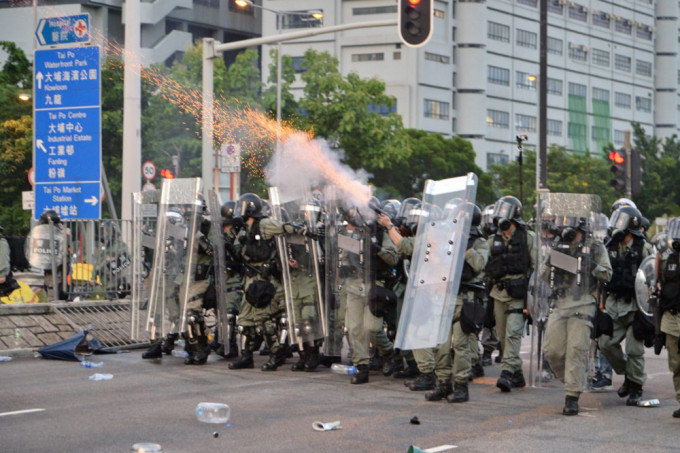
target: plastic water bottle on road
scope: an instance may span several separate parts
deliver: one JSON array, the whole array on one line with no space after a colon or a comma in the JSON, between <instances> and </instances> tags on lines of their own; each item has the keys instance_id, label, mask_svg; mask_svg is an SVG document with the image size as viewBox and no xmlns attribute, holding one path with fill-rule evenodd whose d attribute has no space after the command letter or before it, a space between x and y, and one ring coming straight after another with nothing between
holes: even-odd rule
<instances>
[{"instance_id":1,"label":"plastic water bottle on road","mask_svg":"<svg viewBox=\"0 0 680 453\"><path fill-rule=\"evenodd\" d=\"M230 414L230 408L228 405L220 403L200 402L196 408L196 415L198 420L205 423L213 423L218 424L225 423L229 420Z\"/></svg>"},{"instance_id":2,"label":"plastic water bottle on road","mask_svg":"<svg viewBox=\"0 0 680 453\"><path fill-rule=\"evenodd\" d=\"M88 380L97 381L110 380L114 377L113 376L112 374L103 374L97 373L95 374L90 376Z\"/></svg>"},{"instance_id":3,"label":"plastic water bottle on road","mask_svg":"<svg viewBox=\"0 0 680 453\"><path fill-rule=\"evenodd\" d=\"M331 365L331 370L332 372L337 374L356 375L357 373L357 368L354 366L347 365L336 363L335 363Z\"/></svg>"},{"instance_id":4,"label":"plastic water bottle on road","mask_svg":"<svg viewBox=\"0 0 680 453\"><path fill-rule=\"evenodd\" d=\"M185 351L181 349L173 349L171 354L175 357L185 358L188 357L188 353Z\"/></svg>"},{"instance_id":5,"label":"plastic water bottle on road","mask_svg":"<svg viewBox=\"0 0 680 453\"><path fill-rule=\"evenodd\" d=\"M88 368L100 368L104 366L104 363L102 362L96 362L96 363L89 361L81 361L80 364L81 367Z\"/></svg>"}]
</instances>

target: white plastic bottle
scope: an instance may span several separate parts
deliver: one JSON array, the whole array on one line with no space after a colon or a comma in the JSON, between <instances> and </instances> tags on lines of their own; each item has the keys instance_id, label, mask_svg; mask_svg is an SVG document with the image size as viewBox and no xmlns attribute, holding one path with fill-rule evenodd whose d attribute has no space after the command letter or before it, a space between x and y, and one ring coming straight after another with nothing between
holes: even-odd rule
<instances>
[{"instance_id":1,"label":"white plastic bottle","mask_svg":"<svg viewBox=\"0 0 680 453\"><path fill-rule=\"evenodd\" d=\"M112 374L105 374L95 373L89 377L89 380L97 381L110 380L114 377L113 376Z\"/></svg>"},{"instance_id":2,"label":"white plastic bottle","mask_svg":"<svg viewBox=\"0 0 680 453\"><path fill-rule=\"evenodd\" d=\"M221 423L225 423L229 420L230 414L230 408L228 405L220 403L204 402L200 402L196 408L196 415L198 420L202 422L219 424Z\"/></svg>"},{"instance_id":3,"label":"white plastic bottle","mask_svg":"<svg viewBox=\"0 0 680 453\"><path fill-rule=\"evenodd\" d=\"M189 355L188 354L185 350L176 348L172 350L172 356L176 357L185 358Z\"/></svg>"},{"instance_id":4,"label":"white plastic bottle","mask_svg":"<svg viewBox=\"0 0 680 453\"><path fill-rule=\"evenodd\" d=\"M335 363L331 365L331 370L332 372L337 374L356 375L357 373L357 368L354 366L341 364L339 363Z\"/></svg>"},{"instance_id":5,"label":"white plastic bottle","mask_svg":"<svg viewBox=\"0 0 680 453\"><path fill-rule=\"evenodd\" d=\"M81 361L80 364L81 367L88 368L100 368L104 366L104 363L102 362L96 362L96 363L89 361Z\"/></svg>"}]
</instances>

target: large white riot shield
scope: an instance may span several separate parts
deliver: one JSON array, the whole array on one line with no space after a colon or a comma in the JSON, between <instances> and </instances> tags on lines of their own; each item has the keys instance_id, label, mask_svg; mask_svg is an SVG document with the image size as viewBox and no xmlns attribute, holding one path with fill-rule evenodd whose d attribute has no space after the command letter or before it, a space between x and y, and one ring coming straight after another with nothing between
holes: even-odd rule
<instances>
[{"instance_id":1,"label":"large white riot shield","mask_svg":"<svg viewBox=\"0 0 680 453\"><path fill-rule=\"evenodd\" d=\"M143 328L148 312L148 306L151 287L151 272L155 254L158 213L159 191L151 191L133 193L132 257L131 339L140 340L147 336Z\"/></svg>"},{"instance_id":2,"label":"large white riot shield","mask_svg":"<svg viewBox=\"0 0 680 453\"><path fill-rule=\"evenodd\" d=\"M224 353L227 354L231 353L229 339L231 334L228 319L226 297L227 293L226 256L221 211L222 204L218 190L213 190L208 193L208 208L210 213L211 229L211 242L213 245L213 258L215 297L216 331L218 343L224 345Z\"/></svg>"},{"instance_id":3,"label":"large white riot shield","mask_svg":"<svg viewBox=\"0 0 680 453\"><path fill-rule=\"evenodd\" d=\"M191 298L197 296L191 293L194 281L198 251L198 242L197 238L203 209L202 194L202 180L198 178L164 179L160 197L154 260L146 328L150 333L152 339L172 333L179 333L184 331L186 323L186 307Z\"/></svg>"},{"instance_id":4,"label":"large white riot shield","mask_svg":"<svg viewBox=\"0 0 680 453\"><path fill-rule=\"evenodd\" d=\"M542 219L535 225L540 245L537 249L537 269L532 275L531 289L528 301L528 308L536 328L532 330L532 342L529 379L532 384L541 385L552 378L553 372L569 386L576 385L583 391L587 390L587 367L590 348L590 327L584 323L578 332L568 324L570 319L579 318L592 323L602 289L592 273L595 265L593 254L597 250L602 251L604 246L598 236L601 232L600 199L598 195L543 192L539 194L537 218ZM558 360L550 364L548 359L555 357L555 353L545 356L547 348L551 351L567 346L568 335L582 335L580 343L569 337L569 345L581 345L568 353L566 349L558 354L561 358L572 357L575 350L582 356L570 359L582 361L582 374L577 377L565 376L565 364ZM538 380L533 378L534 369L538 371Z\"/></svg>"},{"instance_id":5,"label":"large white riot shield","mask_svg":"<svg viewBox=\"0 0 680 453\"><path fill-rule=\"evenodd\" d=\"M297 344L301 350L303 345L325 337L326 333L326 323L324 317L321 266L321 248L317 239L297 234L282 234L275 237L282 272L281 280L284 291L289 337L291 344ZM312 190L303 190L298 194L283 193L277 186L269 189L270 202L272 206L272 217L283 224L287 223L317 234L320 226L321 203L312 197Z\"/></svg>"},{"instance_id":6,"label":"large white riot shield","mask_svg":"<svg viewBox=\"0 0 680 453\"><path fill-rule=\"evenodd\" d=\"M423 195L421 217L418 225L409 277L395 342L395 347L406 350L434 347L445 342L446 337L450 333L470 229L477 186L477 176L471 173L465 176L438 181L427 180Z\"/></svg>"},{"instance_id":7,"label":"large white riot shield","mask_svg":"<svg viewBox=\"0 0 680 453\"><path fill-rule=\"evenodd\" d=\"M654 309L652 305L653 290L656 285L657 280L656 267L657 255L655 253L644 258L637 270L635 281L635 293L638 306L643 315L644 315L653 323Z\"/></svg>"},{"instance_id":8,"label":"large white riot shield","mask_svg":"<svg viewBox=\"0 0 680 453\"><path fill-rule=\"evenodd\" d=\"M43 270L47 270L56 269L61 264L66 252L66 236L63 229L54 224L39 224L34 227L29 234L25 242L25 254L31 266Z\"/></svg>"}]
</instances>

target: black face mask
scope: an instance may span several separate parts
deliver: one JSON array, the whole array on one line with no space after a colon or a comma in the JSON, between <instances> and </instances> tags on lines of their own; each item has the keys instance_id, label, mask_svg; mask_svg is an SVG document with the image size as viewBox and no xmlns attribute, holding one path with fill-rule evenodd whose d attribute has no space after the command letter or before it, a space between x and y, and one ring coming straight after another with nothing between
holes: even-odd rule
<instances>
[{"instance_id":1,"label":"black face mask","mask_svg":"<svg viewBox=\"0 0 680 453\"><path fill-rule=\"evenodd\" d=\"M680 239L673 239L672 244L672 246L673 250L678 251L680 251Z\"/></svg>"},{"instance_id":2,"label":"black face mask","mask_svg":"<svg viewBox=\"0 0 680 453\"><path fill-rule=\"evenodd\" d=\"M567 227L568 228L564 228L561 232L561 236L564 241L568 243L569 243L573 242L577 235L577 231L573 228Z\"/></svg>"},{"instance_id":3,"label":"black face mask","mask_svg":"<svg viewBox=\"0 0 680 453\"><path fill-rule=\"evenodd\" d=\"M509 230L512 224L511 219L502 218L498 220L498 226L501 231L505 231Z\"/></svg>"},{"instance_id":4,"label":"black face mask","mask_svg":"<svg viewBox=\"0 0 680 453\"><path fill-rule=\"evenodd\" d=\"M625 237L626 235L626 231L624 230L617 230L619 229L611 231L611 235L612 241L617 243L622 241Z\"/></svg>"}]
</instances>

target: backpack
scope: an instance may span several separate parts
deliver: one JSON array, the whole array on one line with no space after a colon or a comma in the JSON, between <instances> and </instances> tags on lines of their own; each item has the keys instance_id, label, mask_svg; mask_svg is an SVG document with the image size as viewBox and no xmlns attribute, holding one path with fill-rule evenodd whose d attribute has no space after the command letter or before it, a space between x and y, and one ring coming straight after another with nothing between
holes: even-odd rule
<instances>
[{"instance_id":1,"label":"backpack","mask_svg":"<svg viewBox=\"0 0 680 453\"><path fill-rule=\"evenodd\" d=\"M12 272L24 271L29 270L31 266L26 257L24 251L25 237L21 236L0 236L5 238L9 244L10 254L10 267Z\"/></svg>"}]
</instances>

